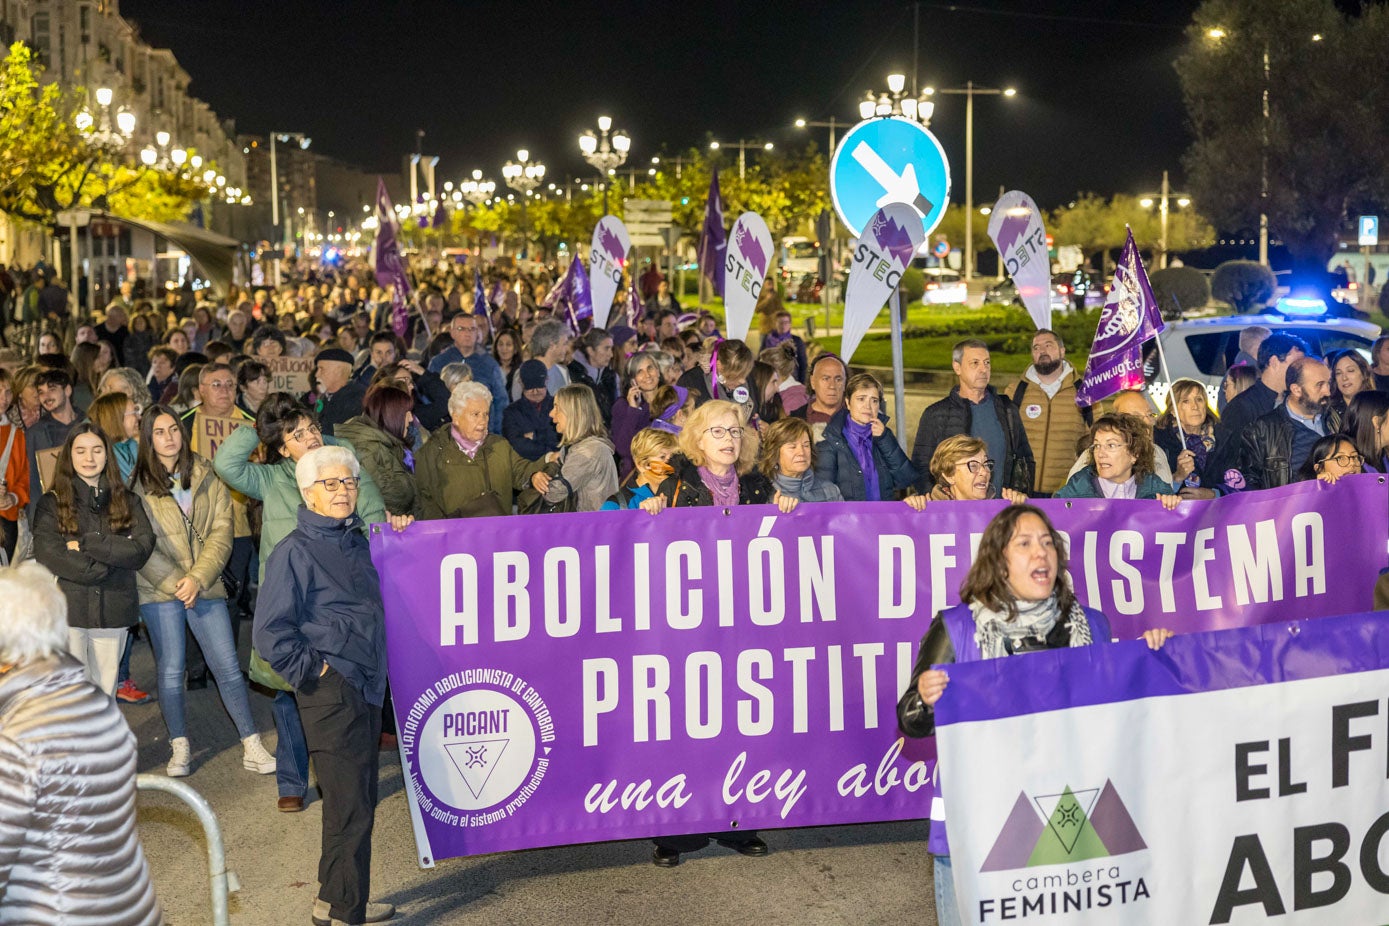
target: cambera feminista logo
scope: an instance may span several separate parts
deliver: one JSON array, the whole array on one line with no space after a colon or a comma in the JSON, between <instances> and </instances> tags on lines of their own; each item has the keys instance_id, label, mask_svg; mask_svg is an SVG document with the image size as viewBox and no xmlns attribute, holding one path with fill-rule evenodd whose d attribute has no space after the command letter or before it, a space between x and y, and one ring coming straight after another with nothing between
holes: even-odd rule
<instances>
[{"instance_id":1,"label":"cambera feminista logo","mask_svg":"<svg viewBox=\"0 0 1389 926\"><path fill-rule=\"evenodd\" d=\"M1068 863L1126 854L1148 848L1111 781L1107 780L1102 788L1076 789L1067 786L1061 793L1029 796L1020 791L1011 812L981 869L986 872Z\"/></svg>"}]
</instances>

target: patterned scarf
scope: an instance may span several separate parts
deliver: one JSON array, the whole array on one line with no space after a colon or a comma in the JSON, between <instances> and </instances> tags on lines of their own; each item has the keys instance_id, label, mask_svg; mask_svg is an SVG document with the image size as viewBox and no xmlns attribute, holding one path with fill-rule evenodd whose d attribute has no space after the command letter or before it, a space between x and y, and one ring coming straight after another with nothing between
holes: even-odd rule
<instances>
[{"instance_id":1,"label":"patterned scarf","mask_svg":"<svg viewBox=\"0 0 1389 926\"><path fill-rule=\"evenodd\" d=\"M984 659L997 658L1011 654L1023 641L1031 639L1045 640L1061 617L1055 595L1042 601L1034 602L1017 601L1018 617L1010 622L1005 614L992 611L976 601L969 605L976 624L975 638ZM1080 605L1075 603L1065 620L1070 633L1070 647L1088 646L1093 642L1088 621Z\"/></svg>"},{"instance_id":2,"label":"patterned scarf","mask_svg":"<svg viewBox=\"0 0 1389 926\"><path fill-rule=\"evenodd\" d=\"M872 424L859 424L850 417L846 415L843 428L843 432L851 450L862 471L865 485L865 501L877 501L881 499L878 476L872 450Z\"/></svg>"}]
</instances>

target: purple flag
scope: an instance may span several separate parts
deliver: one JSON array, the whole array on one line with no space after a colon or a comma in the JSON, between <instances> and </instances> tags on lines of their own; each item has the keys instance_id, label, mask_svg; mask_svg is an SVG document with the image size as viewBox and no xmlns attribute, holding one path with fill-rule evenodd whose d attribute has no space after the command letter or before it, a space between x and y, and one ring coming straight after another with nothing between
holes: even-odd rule
<instances>
[{"instance_id":1,"label":"purple flag","mask_svg":"<svg viewBox=\"0 0 1389 926\"><path fill-rule=\"evenodd\" d=\"M446 226L448 219L444 204L440 202L436 210L433 220L433 226L437 229L441 229Z\"/></svg>"},{"instance_id":2,"label":"purple flag","mask_svg":"<svg viewBox=\"0 0 1389 926\"><path fill-rule=\"evenodd\" d=\"M1158 335L1165 327L1145 270L1141 260L1130 228L1116 268L1111 289L1102 312L1082 383L1077 390L1076 402L1080 407L1088 406L1120 391L1143 388L1142 346L1147 340Z\"/></svg>"},{"instance_id":3,"label":"purple flag","mask_svg":"<svg viewBox=\"0 0 1389 926\"><path fill-rule=\"evenodd\" d=\"M410 295L410 283L399 248L399 225L383 179L378 177L378 188L376 204L376 217L378 221L378 232L374 246L375 261L374 274L378 285L391 287L392 311L392 328L398 336L404 337L408 323L407 301Z\"/></svg>"},{"instance_id":4,"label":"purple flag","mask_svg":"<svg viewBox=\"0 0 1389 926\"><path fill-rule=\"evenodd\" d=\"M572 332L577 336L580 332L580 322L584 319L593 319L593 310L589 282L581 260L576 252L565 274L546 296L541 305L563 311Z\"/></svg>"},{"instance_id":5,"label":"purple flag","mask_svg":"<svg viewBox=\"0 0 1389 926\"><path fill-rule=\"evenodd\" d=\"M722 298L724 292L724 257L727 245L727 239L724 224L724 207L720 195L717 169L711 174L711 182L698 249L698 263L701 273L710 279L716 294Z\"/></svg>"},{"instance_id":6,"label":"purple flag","mask_svg":"<svg viewBox=\"0 0 1389 926\"><path fill-rule=\"evenodd\" d=\"M479 316L488 317L490 327L490 314L489 305L484 292L483 282L479 270L475 269L474 302L473 314Z\"/></svg>"},{"instance_id":7,"label":"purple flag","mask_svg":"<svg viewBox=\"0 0 1389 926\"><path fill-rule=\"evenodd\" d=\"M627 321L628 326L635 328L637 324L645 314L645 307L635 274L632 275L629 291Z\"/></svg>"}]
</instances>

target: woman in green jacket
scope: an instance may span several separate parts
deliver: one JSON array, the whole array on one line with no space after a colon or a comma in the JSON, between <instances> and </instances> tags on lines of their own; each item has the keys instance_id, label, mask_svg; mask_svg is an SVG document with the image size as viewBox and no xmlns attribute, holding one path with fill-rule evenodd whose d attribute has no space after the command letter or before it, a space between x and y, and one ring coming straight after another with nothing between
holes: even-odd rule
<instances>
[{"instance_id":1,"label":"woman in green jacket","mask_svg":"<svg viewBox=\"0 0 1389 926\"><path fill-rule=\"evenodd\" d=\"M376 385L368 391L362 403L363 413L336 426L335 435L351 444L364 472L376 482L388 513L420 515L414 474L413 437L417 430L413 412L413 399L404 389L389 385Z\"/></svg>"},{"instance_id":2,"label":"woman in green jacket","mask_svg":"<svg viewBox=\"0 0 1389 926\"><path fill-rule=\"evenodd\" d=\"M295 465L300 457L325 443L349 446L343 441L324 437L311 411L287 392L269 394L259 409L255 429L241 427L232 432L218 449L214 461L215 471L231 488L264 502L259 558L260 576L264 575L265 562L276 545L297 527L297 513L303 502L295 477ZM276 772L279 794L278 809L284 812L302 811L308 778L308 752L302 725L290 687L253 650L250 667L251 679L278 691L272 706L277 730ZM364 532L368 524L388 520L376 483L363 471L356 512L362 518ZM259 443L265 444L265 462L255 462L251 459ZM393 527L400 530L413 519L408 516L390 518Z\"/></svg>"}]
</instances>

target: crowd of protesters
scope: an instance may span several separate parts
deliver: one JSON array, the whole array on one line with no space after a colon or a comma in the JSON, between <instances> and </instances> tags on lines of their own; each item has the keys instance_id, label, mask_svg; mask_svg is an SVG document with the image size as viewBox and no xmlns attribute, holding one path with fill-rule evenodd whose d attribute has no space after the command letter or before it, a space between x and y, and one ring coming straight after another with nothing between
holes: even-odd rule
<instances>
[{"instance_id":1,"label":"crowd of protesters","mask_svg":"<svg viewBox=\"0 0 1389 926\"><path fill-rule=\"evenodd\" d=\"M1155 499L1169 510L1179 502L1378 469L1389 463L1389 392L1377 391L1389 338L1375 344L1373 368L1352 350L1316 358L1297 337L1250 328L1214 403L1202 382L1177 380L1159 417L1144 393L1124 393L1097 409L1076 406L1077 373L1055 331L1036 332L1030 365L1020 380L997 390L987 343L963 339L951 355L956 385L922 413L909 454L894 433L882 382L794 335L789 312L767 311L758 345L721 336L714 316L684 311L663 280L643 275L648 302L629 307L625 291L604 325L578 324L571 312L537 302L549 279L489 273L486 283L448 266L421 267L403 331L389 297L362 271L231 294L218 305L173 290L156 304L127 285L95 318L76 318L45 286L16 300L19 338L0 355L0 525L6 564L32 557L56 576L67 605L67 649L93 686L124 703L143 703L154 686L169 736L169 776L195 771L184 692L213 680L243 747L246 770L276 776L279 812L303 810L313 760L324 805L324 849L314 922L376 922L392 913L367 893L377 748L394 744L376 575L365 548L365 525L382 521L401 531L415 520L633 509L659 516L668 508L772 504L787 513L808 502L895 502L925 513L938 501L1064 497ZM658 839L653 861L667 867L714 838L748 856L767 853L756 832ZM924 730L944 682L923 667L947 657L920 664L903 725ZM995 578L970 579L1003 636L1017 596ZM277 738L274 756L263 746L250 709L253 688L270 692ZM313 378L304 392L273 389L283 358L312 358ZM1059 613L1085 642L1106 637L1103 621L1065 599ZM129 653L137 631L147 635L155 656L155 679L132 678ZM985 541L1002 549L1016 528L1051 537L1034 508ZM946 620L928 651L960 654L959 629ZM248 623L253 653L247 666L236 655ZM214 424L227 431L215 444L206 436Z\"/></svg>"}]
</instances>

